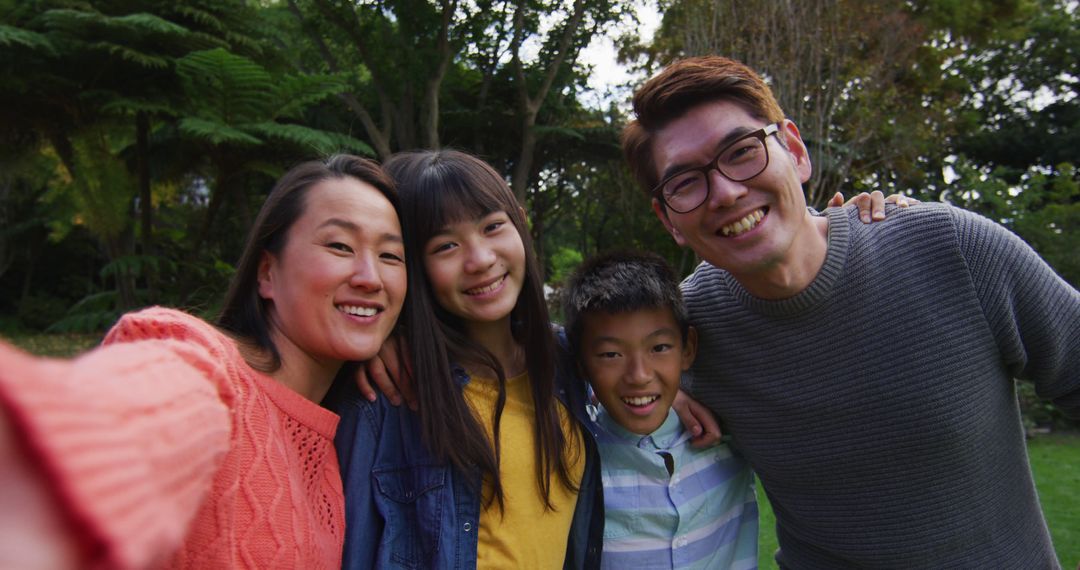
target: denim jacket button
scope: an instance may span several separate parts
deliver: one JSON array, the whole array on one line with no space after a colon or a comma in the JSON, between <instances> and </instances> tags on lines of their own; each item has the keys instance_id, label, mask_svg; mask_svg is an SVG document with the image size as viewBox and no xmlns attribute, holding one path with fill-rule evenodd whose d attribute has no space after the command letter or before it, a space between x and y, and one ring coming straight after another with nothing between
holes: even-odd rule
<instances>
[{"instance_id":1,"label":"denim jacket button","mask_svg":"<svg viewBox=\"0 0 1080 570\"><path fill-rule=\"evenodd\" d=\"M467 532L471 531L472 526L470 522L466 522L465 524L464 522L463 529L466 533Z\"/></svg>"}]
</instances>

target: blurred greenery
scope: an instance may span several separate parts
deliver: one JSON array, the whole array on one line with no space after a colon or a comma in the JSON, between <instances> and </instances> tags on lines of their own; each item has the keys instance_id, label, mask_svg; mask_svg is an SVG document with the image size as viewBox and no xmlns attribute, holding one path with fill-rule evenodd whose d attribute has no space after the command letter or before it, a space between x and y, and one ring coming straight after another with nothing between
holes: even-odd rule
<instances>
[{"instance_id":1,"label":"blurred greenery","mask_svg":"<svg viewBox=\"0 0 1080 570\"><path fill-rule=\"evenodd\" d=\"M572 3L440 2L335 3L329 0L167 2L163 0L0 0L0 248L0 317L28 330L100 331L126 310L154 303L203 309L219 301L253 216L277 175L299 161L343 150L384 158L397 150L453 146L479 154L502 171L528 210L534 241L555 288L576 259L619 246L658 251L685 275L697 264L692 252L679 249L657 222L620 156L618 136L628 117L625 85L599 95L586 89L594 69L580 55L595 36L615 36L623 63L646 74L685 54L719 52L742 58L767 76L789 115L799 123L815 159L815 176L806 188L816 206L826 192L879 189L952 202L992 217L1025 238L1071 284L1080 283L1080 181L1074 149L1080 141L1080 27L1075 3L1059 0L918 0L798 0L781 4L758 0L656 0L663 21L653 38L642 38L629 0L578 0ZM736 16L741 26L710 26L719 13ZM800 40L822 48L803 51Z\"/></svg>"},{"instance_id":2,"label":"blurred greenery","mask_svg":"<svg viewBox=\"0 0 1080 570\"><path fill-rule=\"evenodd\" d=\"M0 331L0 338L16 346L39 356L58 357L72 357L92 348L100 343L103 335L96 333L67 333L63 334L17 333Z\"/></svg>"}]
</instances>

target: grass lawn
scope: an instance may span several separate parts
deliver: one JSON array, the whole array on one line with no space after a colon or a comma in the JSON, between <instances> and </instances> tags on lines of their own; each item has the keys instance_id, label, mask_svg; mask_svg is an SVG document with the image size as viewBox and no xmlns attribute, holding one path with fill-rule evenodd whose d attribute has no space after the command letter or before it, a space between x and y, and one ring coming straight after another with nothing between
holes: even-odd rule
<instances>
[{"instance_id":1,"label":"grass lawn","mask_svg":"<svg viewBox=\"0 0 1080 570\"><path fill-rule=\"evenodd\" d=\"M65 357L72 356L95 346L101 342L104 333L94 334L81 334L71 333L69 334L30 334L6 335L0 334L0 338L14 345L32 353L43 356Z\"/></svg>"},{"instance_id":2,"label":"grass lawn","mask_svg":"<svg viewBox=\"0 0 1080 570\"><path fill-rule=\"evenodd\" d=\"M1039 436L1029 442L1029 454L1041 503L1049 526L1060 563L1065 570L1080 568L1080 434L1055 434ZM774 532L775 518L759 481L758 490L760 518L759 567L763 569L777 569L773 556L778 546Z\"/></svg>"}]
</instances>

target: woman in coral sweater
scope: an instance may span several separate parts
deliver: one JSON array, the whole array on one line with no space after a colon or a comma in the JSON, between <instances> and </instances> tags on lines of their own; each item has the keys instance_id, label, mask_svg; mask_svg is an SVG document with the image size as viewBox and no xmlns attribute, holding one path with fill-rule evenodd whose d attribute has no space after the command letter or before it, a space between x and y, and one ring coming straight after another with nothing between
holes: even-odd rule
<instances>
[{"instance_id":1,"label":"woman in coral sweater","mask_svg":"<svg viewBox=\"0 0 1080 570\"><path fill-rule=\"evenodd\" d=\"M72 361L42 360L0 344L0 513L0 567L213 568L340 568L344 522L341 481L332 441L339 417L318 405L345 361L366 360L375 354L395 324L406 293L405 255L393 184L376 163L352 156L336 156L326 161L301 164L282 177L259 212L216 326L179 311L157 307L124 316L98 348Z\"/></svg>"}]
</instances>

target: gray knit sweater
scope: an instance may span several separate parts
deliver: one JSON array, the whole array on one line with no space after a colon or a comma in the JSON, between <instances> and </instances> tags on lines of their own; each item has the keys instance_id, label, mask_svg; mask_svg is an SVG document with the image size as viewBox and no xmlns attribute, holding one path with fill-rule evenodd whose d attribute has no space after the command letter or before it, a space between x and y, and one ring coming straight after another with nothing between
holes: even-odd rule
<instances>
[{"instance_id":1,"label":"gray knit sweater","mask_svg":"<svg viewBox=\"0 0 1080 570\"><path fill-rule=\"evenodd\" d=\"M867 226L857 222L855 210L829 210L828 257L812 284L795 298L770 302L752 297L727 273L703 262L682 286L692 321L699 329L700 346L690 389L695 397L712 408L759 475L775 510L782 568L1058 568L1032 481L1012 378L1026 379L1073 418L1080 415L1080 293L1058 277L1026 244L1002 227L972 213L939 204L926 204L888 211L888 220Z\"/></svg>"}]
</instances>

